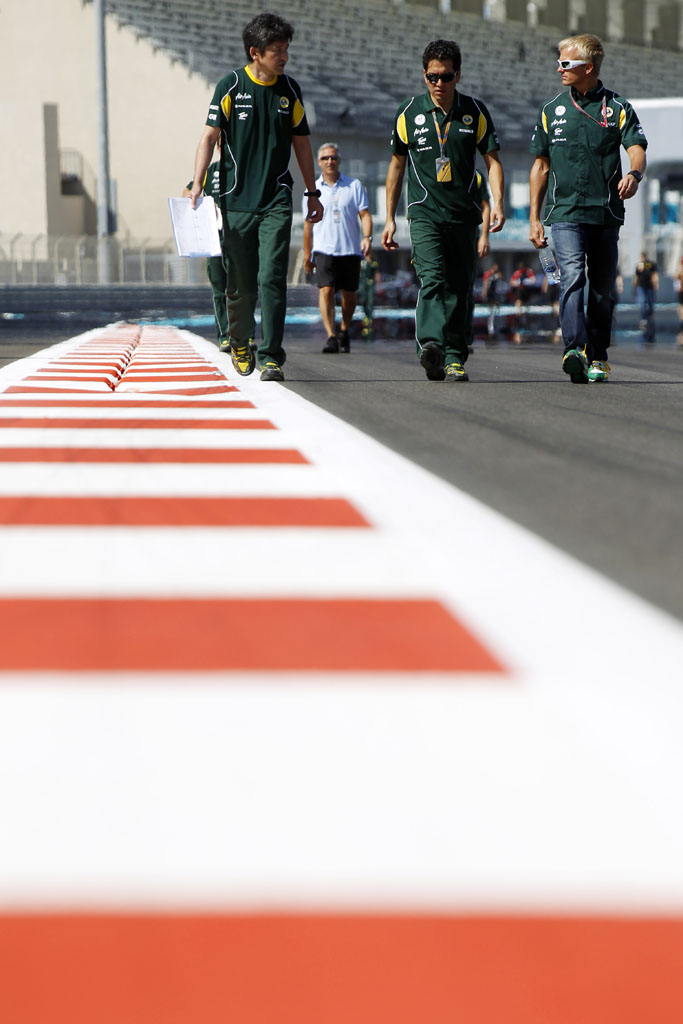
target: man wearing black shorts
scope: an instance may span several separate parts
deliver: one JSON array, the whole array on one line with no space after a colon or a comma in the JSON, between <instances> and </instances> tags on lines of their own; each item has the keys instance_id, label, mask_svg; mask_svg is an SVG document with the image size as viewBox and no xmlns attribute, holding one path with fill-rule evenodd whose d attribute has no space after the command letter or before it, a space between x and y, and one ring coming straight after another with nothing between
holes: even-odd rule
<instances>
[{"instance_id":1,"label":"man wearing black shorts","mask_svg":"<svg viewBox=\"0 0 683 1024\"><path fill-rule=\"evenodd\" d=\"M326 354L350 351L349 329L356 306L359 286L361 257L368 259L372 240L372 222L366 190L359 180L348 177L340 172L341 149L334 143L325 143L318 149L318 162L322 173L315 183L324 209L323 220L314 224L305 219L303 246L305 271L310 274L315 266L319 296L319 306L327 340L321 351ZM338 335L335 329L335 294L341 290L341 329Z\"/></svg>"}]
</instances>

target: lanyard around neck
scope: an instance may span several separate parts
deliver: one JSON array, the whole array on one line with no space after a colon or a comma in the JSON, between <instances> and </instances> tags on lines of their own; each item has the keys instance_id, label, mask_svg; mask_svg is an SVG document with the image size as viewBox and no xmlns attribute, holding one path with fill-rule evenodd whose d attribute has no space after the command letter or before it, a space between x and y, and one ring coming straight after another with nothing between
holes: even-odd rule
<instances>
[{"instance_id":1,"label":"lanyard around neck","mask_svg":"<svg viewBox=\"0 0 683 1024\"><path fill-rule=\"evenodd\" d=\"M603 90L602 107L602 121L599 121L577 104L570 90L569 94L572 102L576 109L586 116L601 127L607 127L607 115L606 96Z\"/></svg>"},{"instance_id":2,"label":"lanyard around neck","mask_svg":"<svg viewBox=\"0 0 683 1024\"><path fill-rule=\"evenodd\" d=\"M435 110L432 110L432 114L435 128L437 135L440 148L440 154L443 159L445 152L445 147L452 121L450 110L447 116L447 121L444 134L442 136L440 127L438 123L437 116Z\"/></svg>"}]
</instances>

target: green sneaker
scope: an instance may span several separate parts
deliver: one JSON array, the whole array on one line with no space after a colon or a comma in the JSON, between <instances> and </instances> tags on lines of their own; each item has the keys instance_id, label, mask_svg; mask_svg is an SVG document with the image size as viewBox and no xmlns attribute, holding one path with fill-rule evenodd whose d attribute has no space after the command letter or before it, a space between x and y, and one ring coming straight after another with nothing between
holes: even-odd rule
<instances>
[{"instance_id":1,"label":"green sneaker","mask_svg":"<svg viewBox=\"0 0 683 1024\"><path fill-rule=\"evenodd\" d=\"M584 383L588 380L587 373L588 365L585 350L571 349L564 354L562 365L563 371L569 375L572 383Z\"/></svg>"},{"instance_id":2,"label":"green sneaker","mask_svg":"<svg viewBox=\"0 0 683 1024\"><path fill-rule=\"evenodd\" d=\"M285 379L283 370L278 364L272 361L262 364L260 377L261 381L276 381L281 382Z\"/></svg>"},{"instance_id":3,"label":"green sneaker","mask_svg":"<svg viewBox=\"0 0 683 1024\"><path fill-rule=\"evenodd\" d=\"M231 346L230 351L233 366L240 375L247 376L254 372L256 364L256 359L253 351L249 343L239 346Z\"/></svg>"},{"instance_id":4,"label":"green sneaker","mask_svg":"<svg viewBox=\"0 0 683 1024\"><path fill-rule=\"evenodd\" d=\"M468 381L469 377L462 363L457 361L453 361L446 366L445 371L445 378L447 382Z\"/></svg>"},{"instance_id":5,"label":"green sneaker","mask_svg":"<svg viewBox=\"0 0 683 1024\"><path fill-rule=\"evenodd\" d=\"M421 346L420 358L420 363L425 370L427 378L432 381L443 381L446 375L443 365L443 352L440 346L436 342L428 341Z\"/></svg>"},{"instance_id":6,"label":"green sneaker","mask_svg":"<svg viewBox=\"0 0 683 1024\"><path fill-rule=\"evenodd\" d=\"M591 364L587 371L588 382L606 382L608 379L610 371L610 366L606 361L598 360L594 360Z\"/></svg>"}]
</instances>

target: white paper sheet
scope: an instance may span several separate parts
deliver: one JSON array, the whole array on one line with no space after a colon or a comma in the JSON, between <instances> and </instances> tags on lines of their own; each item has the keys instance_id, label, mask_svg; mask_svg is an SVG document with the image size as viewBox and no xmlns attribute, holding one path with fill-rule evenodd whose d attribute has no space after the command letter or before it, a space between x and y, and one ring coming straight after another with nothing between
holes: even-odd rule
<instances>
[{"instance_id":1,"label":"white paper sheet","mask_svg":"<svg viewBox=\"0 0 683 1024\"><path fill-rule=\"evenodd\" d=\"M191 198L170 197L168 201L176 248L179 256L196 257L219 256L221 252L215 205L211 198L203 196L198 199L196 209L192 209Z\"/></svg>"}]
</instances>

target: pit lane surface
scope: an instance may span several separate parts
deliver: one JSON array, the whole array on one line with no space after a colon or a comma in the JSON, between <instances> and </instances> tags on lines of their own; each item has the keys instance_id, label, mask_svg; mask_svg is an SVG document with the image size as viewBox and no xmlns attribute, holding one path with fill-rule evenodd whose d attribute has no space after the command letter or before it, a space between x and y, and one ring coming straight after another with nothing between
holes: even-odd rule
<instances>
[{"instance_id":1,"label":"pit lane surface","mask_svg":"<svg viewBox=\"0 0 683 1024\"><path fill-rule=\"evenodd\" d=\"M668 341L647 352L630 343L611 349L612 377L607 385L574 386L560 370L561 352L551 344L477 346L467 365L471 382L451 385L426 382L410 343L356 343L350 355L321 356L317 341L289 341L286 386L353 425L676 616L683 618L683 352ZM435 537L433 543L468 544L468 523L454 523L450 537ZM585 625L599 629L599 615L591 612ZM486 549L481 550L482 566L487 564Z\"/></svg>"}]
</instances>

